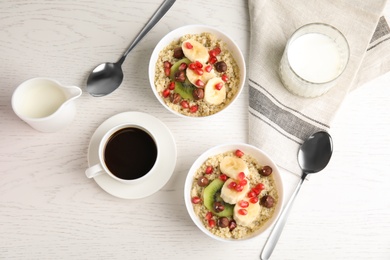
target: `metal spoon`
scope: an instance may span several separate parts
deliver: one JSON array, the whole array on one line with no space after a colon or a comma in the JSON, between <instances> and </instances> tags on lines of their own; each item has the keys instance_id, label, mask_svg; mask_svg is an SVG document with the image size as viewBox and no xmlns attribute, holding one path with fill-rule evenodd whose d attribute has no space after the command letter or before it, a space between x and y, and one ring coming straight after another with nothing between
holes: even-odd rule
<instances>
[{"instance_id":1,"label":"metal spoon","mask_svg":"<svg viewBox=\"0 0 390 260\"><path fill-rule=\"evenodd\" d=\"M302 175L300 181L287 204L278 218L274 227L264 247L260 256L260 259L264 260L268 260L272 253L281 234L287 220L287 217L303 182L308 174L316 173L324 169L327 165L331 157L333 149L332 138L327 132L320 131L310 136L301 146L298 153L298 162L302 170Z\"/></svg>"},{"instance_id":2,"label":"metal spoon","mask_svg":"<svg viewBox=\"0 0 390 260\"><path fill-rule=\"evenodd\" d=\"M97 97L104 96L111 93L119 87L122 82L123 78L123 72L121 66L124 61L126 57L129 53L139 42L154 26L166 13L175 2L177 0L165 0L156 11L145 26L143 28L136 37L121 58L115 63L111 63L107 62L99 65L92 71L87 80L87 91L93 96Z\"/></svg>"}]
</instances>

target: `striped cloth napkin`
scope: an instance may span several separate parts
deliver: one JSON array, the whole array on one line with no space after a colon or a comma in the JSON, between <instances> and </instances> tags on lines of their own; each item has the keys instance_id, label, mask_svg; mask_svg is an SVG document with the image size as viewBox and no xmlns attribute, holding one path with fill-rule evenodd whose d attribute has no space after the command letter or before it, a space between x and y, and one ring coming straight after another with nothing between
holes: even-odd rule
<instances>
[{"instance_id":1,"label":"striped cloth napkin","mask_svg":"<svg viewBox=\"0 0 390 260\"><path fill-rule=\"evenodd\" d=\"M251 27L251 32L248 75L249 91L249 143L262 149L274 159L279 166L289 171L300 175L301 171L297 162L297 151L304 140L313 133L322 130L329 131L331 122L344 99L350 91L362 85L366 82L390 70L390 31L386 19L381 15L387 0L375 0L371 1L361 0L352 1L346 0L331 1L321 0L306 1L302 0L291 1L279 0L249 0L249 8ZM327 23L339 29L346 37L350 46L350 59L347 67L335 86L328 93L316 98L303 98L292 94L284 88L278 75L278 68L287 40L295 30L303 25L314 22Z\"/></svg>"}]
</instances>

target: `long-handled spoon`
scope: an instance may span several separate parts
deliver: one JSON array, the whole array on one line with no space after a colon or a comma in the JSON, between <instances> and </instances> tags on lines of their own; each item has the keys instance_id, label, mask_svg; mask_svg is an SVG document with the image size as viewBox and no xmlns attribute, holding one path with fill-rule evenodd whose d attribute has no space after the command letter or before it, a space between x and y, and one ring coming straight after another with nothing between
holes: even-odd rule
<instances>
[{"instance_id":1,"label":"long-handled spoon","mask_svg":"<svg viewBox=\"0 0 390 260\"><path fill-rule=\"evenodd\" d=\"M139 42L154 26L166 13L171 7L175 2L177 0L165 0L156 11L145 26L143 28L136 37L123 55L116 63L112 63L108 62L99 65L92 71L87 80L87 91L93 96L97 97L104 96L111 93L119 87L122 82L123 78L123 72L121 66L124 61L126 57L129 53Z\"/></svg>"},{"instance_id":2,"label":"long-handled spoon","mask_svg":"<svg viewBox=\"0 0 390 260\"><path fill-rule=\"evenodd\" d=\"M324 169L328 163L331 157L333 149L332 138L327 132L320 131L310 136L301 146L298 153L298 162L302 170L302 175L300 181L297 186L290 199L287 203L281 214L278 218L274 227L264 247L260 256L260 259L265 260L269 259L273 251L285 225L289 213L295 199L301 187L301 186L308 174L316 173Z\"/></svg>"}]
</instances>

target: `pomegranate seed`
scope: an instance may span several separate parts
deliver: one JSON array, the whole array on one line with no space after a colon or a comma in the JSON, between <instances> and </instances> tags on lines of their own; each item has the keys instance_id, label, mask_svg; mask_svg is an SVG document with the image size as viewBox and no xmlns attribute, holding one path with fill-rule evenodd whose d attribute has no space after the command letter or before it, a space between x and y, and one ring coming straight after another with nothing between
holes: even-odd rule
<instances>
[{"instance_id":1,"label":"pomegranate seed","mask_svg":"<svg viewBox=\"0 0 390 260\"><path fill-rule=\"evenodd\" d=\"M195 64L197 68L203 68L203 64L201 62L197 61L195 61Z\"/></svg>"},{"instance_id":2,"label":"pomegranate seed","mask_svg":"<svg viewBox=\"0 0 390 260\"><path fill-rule=\"evenodd\" d=\"M204 73L203 69L199 68L197 68L193 71L195 71L197 75L203 75Z\"/></svg>"},{"instance_id":3,"label":"pomegranate seed","mask_svg":"<svg viewBox=\"0 0 390 260\"><path fill-rule=\"evenodd\" d=\"M244 151L243 153L242 151L238 149L235 151L235 155L240 158L244 155Z\"/></svg>"},{"instance_id":4,"label":"pomegranate seed","mask_svg":"<svg viewBox=\"0 0 390 260\"><path fill-rule=\"evenodd\" d=\"M258 196L261 192L261 190L255 187L250 190L256 195L254 196Z\"/></svg>"},{"instance_id":5,"label":"pomegranate seed","mask_svg":"<svg viewBox=\"0 0 390 260\"><path fill-rule=\"evenodd\" d=\"M221 174L219 177L220 180L224 181L228 180L226 179L228 178L226 174Z\"/></svg>"},{"instance_id":6,"label":"pomegranate seed","mask_svg":"<svg viewBox=\"0 0 390 260\"><path fill-rule=\"evenodd\" d=\"M244 188L245 187L239 184L237 184L235 188L235 189L237 192L241 192Z\"/></svg>"},{"instance_id":7,"label":"pomegranate seed","mask_svg":"<svg viewBox=\"0 0 390 260\"><path fill-rule=\"evenodd\" d=\"M182 108L189 108L189 103L187 101L183 100L180 104Z\"/></svg>"},{"instance_id":8,"label":"pomegranate seed","mask_svg":"<svg viewBox=\"0 0 390 260\"><path fill-rule=\"evenodd\" d=\"M186 48L188 49L192 49L193 47L191 43L190 42L186 42L185 45Z\"/></svg>"},{"instance_id":9,"label":"pomegranate seed","mask_svg":"<svg viewBox=\"0 0 390 260\"><path fill-rule=\"evenodd\" d=\"M206 73L207 72L210 72L211 71L213 67L211 65L207 65L205 68Z\"/></svg>"},{"instance_id":10,"label":"pomegranate seed","mask_svg":"<svg viewBox=\"0 0 390 260\"><path fill-rule=\"evenodd\" d=\"M245 179L245 173L244 172L240 172L237 176L238 180L240 180L240 181Z\"/></svg>"},{"instance_id":11,"label":"pomegranate seed","mask_svg":"<svg viewBox=\"0 0 390 260\"><path fill-rule=\"evenodd\" d=\"M237 183L233 181L234 182L232 182L228 184L228 188L233 189L235 189L237 185Z\"/></svg>"},{"instance_id":12,"label":"pomegranate seed","mask_svg":"<svg viewBox=\"0 0 390 260\"><path fill-rule=\"evenodd\" d=\"M182 71L186 69L187 68L187 64L184 62L180 64L178 69Z\"/></svg>"},{"instance_id":13,"label":"pomegranate seed","mask_svg":"<svg viewBox=\"0 0 390 260\"><path fill-rule=\"evenodd\" d=\"M216 84L215 85L215 89L220 90L221 90L224 84L222 83L224 82L220 82Z\"/></svg>"},{"instance_id":14,"label":"pomegranate seed","mask_svg":"<svg viewBox=\"0 0 390 260\"><path fill-rule=\"evenodd\" d=\"M224 73L221 77L221 79L225 82L229 81L228 80L228 76L225 74Z\"/></svg>"},{"instance_id":15,"label":"pomegranate seed","mask_svg":"<svg viewBox=\"0 0 390 260\"><path fill-rule=\"evenodd\" d=\"M216 223L214 219L210 219L208 222L210 228L211 228L215 227Z\"/></svg>"},{"instance_id":16,"label":"pomegranate seed","mask_svg":"<svg viewBox=\"0 0 390 260\"><path fill-rule=\"evenodd\" d=\"M211 219L213 215L212 212L207 212L205 218L206 220L210 220Z\"/></svg>"},{"instance_id":17,"label":"pomegranate seed","mask_svg":"<svg viewBox=\"0 0 390 260\"><path fill-rule=\"evenodd\" d=\"M218 47L215 48L209 51L209 55L212 57L215 57L221 53L221 49Z\"/></svg>"},{"instance_id":18,"label":"pomegranate seed","mask_svg":"<svg viewBox=\"0 0 390 260\"><path fill-rule=\"evenodd\" d=\"M195 63L191 63L188 65L189 69L194 70L197 68L197 67Z\"/></svg>"},{"instance_id":19,"label":"pomegranate seed","mask_svg":"<svg viewBox=\"0 0 390 260\"><path fill-rule=\"evenodd\" d=\"M214 50L210 50L209 53L210 57L215 57L216 56L216 52Z\"/></svg>"},{"instance_id":20,"label":"pomegranate seed","mask_svg":"<svg viewBox=\"0 0 390 260\"><path fill-rule=\"evenodd\" d=\"M238 214L243 215L247 215L248 211L246 209L242 208L238 210Z\"/></svg>"},{"instance_id":21,"label":"pomegranate seed","mask_svg":"<svg viewBox=\"0 0 390 260\"><path fill-rule=\"evenodd\" d=\"M202 80L198 79L197 81L196 79L195 85L202 88L206 85L205 84Z\"/></svg>"},{"instance_id":22,"label":"pomegranate seed","mask_svg":"<svg viewBox=\"0 0 390 260\"><path fill-rule=\"evenodd\" d=\"M250 198L256 197L258 195L252 190L248 192L247 197Z\"/></svg>"},{"instance_id":23,"label":"pomegranate seed","mask_svg":"<svg viewBox=\"0 0 390 260\"><path fill-rule=\"evenodd\" d=\"M170 93L170 89L168 88L164 89L164 91L162 93L163 97L166 98L168 97Z\"/></svg>"},{"instance_id":24,"label":"pomegranate seed","mask_svg":"<svg viewBox=\"0 0 390 260\"><path fill-rule=\"evenodd\" d=\"M256 189L260 191L260 192L265 189L265 185L262 183L260 183L256 185L255 188Z\"/></svg>"},{"instance_id":25,"label":"pomegranate seed","mask_svg":"<svg viewBox=\"0 0 390 260\"><path fill-rule=\"evenodd\" d=\"M213 56L210 56L209 61L210 64L215 64L217 62L217 58Z\"/></svg>"},{"instance_id":26,"label":"pomegranate seed","mask_svg":"<svg viewBox=\"0 0 390 260\"><path fill-rule=\"evenodd\" d=\"M246 185L248 181L245 179L241 180L240 179L239 183L241 186L245 186Z\"/></svg>"},{"instance_id":27,"label":"pomegranate seed","mask_svg":"<svg viewBox=\"0 0 390 260\"><path fill-rule=\"evenodd\" d=\"M201 202L201 199L199 197L195 196L194 197L193 196L191 200L193 204L197 204Z\"/></svg>"},{"instance_id":28,"label":"pomegranate seed","mask_svg":"<svg viewBox=\"0 0 390 260\"><path fill-rule=\"evenodd\" d=\"M213 171L214 170L212 166L207 166L206 170L205 171L206 174L211 174Z\"/></svg>"},{"instance_id":29,"label":"pomegranate seed","mask_svg":"<svg viewBox=\"0 0 390 260\"><path fill-rule=\"evenodd\" d=\"M249 202L244 200L242 200L239 202L239 206L242 208L247 208L249 206Z\"/></svg>"},{"instance_id":30,"label":"pomegranate seed","mask_svg":"<svg viewBox=\"0 0 390 260\"><path fill-rule=\"evenodd\" d=\"M251 197L249 200L250 203L254 204L258 202L259 201L258 197L254 196L256 197Z\"/></svg>"},{"instance_id":31,"label":"pomegranate seed","mask_svg":"<svg viewBox=\"0 0 390 260\"><path fill-rule=\"evenodd\" d=\"M175 82L170 82L168 86L169 91L170 90L174 90L175 88Z\"/></svg>"},{"instance_id":32,"label":"pomegranate seed","mask_svg":"<svg viewBox=\"0 0 390 260\"><path fill-rule=\"evenodd\" d=\"M163 66L164 64L164 68L171 68L172 64L168 61L164 61Z\"/></svg>"},{"instance_id":33,"label":"pomegranate seed","mask_svg":"<svg viewBox=\"0 0 390 260\"><path fill-rule=\"evenodd\" d=\"M198 111L198 106L196 105L194 105L189 108L189 109L191 113L194 113Z\"/></svg>"},{"instance_id":34,"label":"pomegranate seed","mask_svg":"<svg viewBox=\"0 0 390 260\"><path fill-rule=\"evenodd\" d=\"M215 47L217 48L214 48L214 50L216 53L216 55L219 55L221 53L221 49L219 47Z\"/></svg>"},{"instance_id":35,"label":"pomegranate seed","mask_svg":"<svg viewBox=\"0 0 390 260\"><path fill-rule=\"evenodd\" d=\"M165 76L169 77L171 72L171 69L169 68L164 68L164 70Z\"/></svg>"}]
</instances>

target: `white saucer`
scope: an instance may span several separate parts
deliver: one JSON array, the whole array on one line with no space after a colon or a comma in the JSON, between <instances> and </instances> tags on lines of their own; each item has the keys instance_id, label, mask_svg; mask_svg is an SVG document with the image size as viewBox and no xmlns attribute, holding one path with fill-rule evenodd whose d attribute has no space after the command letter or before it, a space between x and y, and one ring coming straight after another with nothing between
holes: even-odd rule
<instances>
[{"instance_id":1,"label":"white saucer","mask_svg":"<svg viewBox=\"0 0 390 260\"><path fill-rule=\"evenodd\" d=\"M137 199L149 196L161 189L169 180L174 170L176 164L177 152L175 142L173 136L167 126L153 116L139 112L124 112L111 117L102 123L95 131L91 138L88 151L88 163L89 167L98 163L99 162L98 153L98 149L100 141L103 136L108 130L117 125L125 123L132 123L143 127L150 130L154 135L157 143L162 147L160 152L161 160L156 161L156 168L155 166L147 179L140 183L130 184L124 184L108 176L109 175L104 173L93 178L99 186L108 193L116 197L127 199Z\"/></svg>"}]
</instances>

